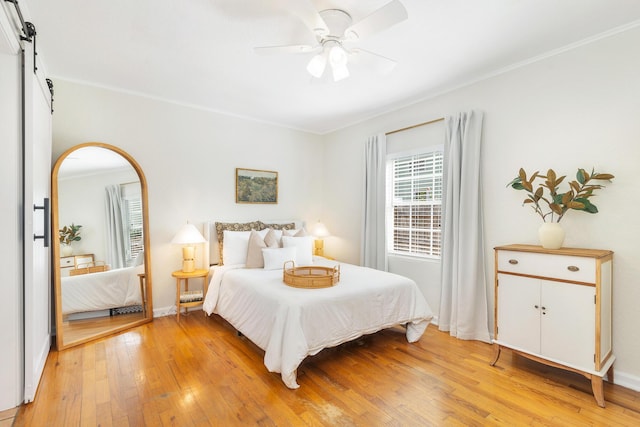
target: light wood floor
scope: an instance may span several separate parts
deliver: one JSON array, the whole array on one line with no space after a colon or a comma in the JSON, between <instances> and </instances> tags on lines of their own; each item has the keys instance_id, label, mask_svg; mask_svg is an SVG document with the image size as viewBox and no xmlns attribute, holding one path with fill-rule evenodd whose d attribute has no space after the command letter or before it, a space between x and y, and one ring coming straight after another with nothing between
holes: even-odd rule
<instances>
[{"instance_id":1,"label":"light wood floor","mask_svg":"<svg viewBox=\"0 0 640 427\"><path fill-rule=\"evenodd\" d=\"M282 383L279 375L267 372L262 362L263 352L244 338L238 337L228 324L216 316L206 317L200 312L193 312L178 324L173 317L164 317L124 333L60 352L51 351L35 402L21 408L15 420L15 426L132 426L249 425L280 426L369 426L490 425L625 426L640 425L640 393L609 384L605 385L606 408L598 408L591 394L590 384L584 377L544 366L504 351L496 368L489 365L493 353L489 344L457 340L431 326L418 343L407 344L402 328L390 329L321 353L306 360L298 371L299 390L289 390Z\"/></svg>"}]
</instances>

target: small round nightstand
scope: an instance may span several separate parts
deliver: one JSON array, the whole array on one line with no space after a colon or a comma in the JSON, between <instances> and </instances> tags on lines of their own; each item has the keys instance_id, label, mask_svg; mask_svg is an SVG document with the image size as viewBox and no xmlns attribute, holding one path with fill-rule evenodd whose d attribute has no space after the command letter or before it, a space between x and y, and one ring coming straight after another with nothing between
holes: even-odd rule
<instances>
[{"instance_id":1,"label":"small round nightstand","mask_svg":"<svg viewBox=\"0 0 640 427\"><path fill-rule=\"evenodd\" d=\"M178 270L173 272L172 276L176 278L176 299L177 319L178 323L180 319L181 308L185 307L185 315L188 315L188 308L193 306L202 305L207 285L207 280L209 273L209 271L205 269L197 269L192 272L185 272ZM193 278L202 278L204 282L203 283L202 294L198 295L189 294L189 285L188 281ZM182 290L181 283L184 279L184 291Z\"/></svg>"}]
</instances>

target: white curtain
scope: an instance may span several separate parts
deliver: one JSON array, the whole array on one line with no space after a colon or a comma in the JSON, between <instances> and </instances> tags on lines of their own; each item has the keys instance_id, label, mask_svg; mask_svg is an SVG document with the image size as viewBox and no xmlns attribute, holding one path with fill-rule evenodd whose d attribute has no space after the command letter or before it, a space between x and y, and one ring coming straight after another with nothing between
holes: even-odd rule
<instances>
[{"instance_id":1,"label":"white curtain","mask_svg":"<svg viewBox=\"0 0 640 427\"><path fill-rule=\"evenodd\" d=\"M107 255L106 263L113 269L117 269L126 267L126 255L125 222L123 204L119 185L111 185L105 187L106 193L105 201L106 213Z\"/></svg>"},{"instance_id":2,"label":"white curtain","mask_svg":"<svg viewBox=\"0 0 640 427\"><path fill-rule=\"evenodd\" d=\"M481 148L483 113L475 111L471 111L446 118L444 161L443 215L442 260L441 264L442 282L439 316L439 330L448 331L452 336L462 339L490 341L487 307L481 188Z\"/></svg>"},{"instance_id":3,"label":"white curtain","mask_svg":"<svg viewBox=\"0 0 640 427\"><path fill-rule=\"evenodd\" d=\"M361 265L385 271L388 270L385 223L386 191L386 134L379 134L368 138L365 145L365 165L363 219L361 246Z\"/></svg>"}]
</instances>

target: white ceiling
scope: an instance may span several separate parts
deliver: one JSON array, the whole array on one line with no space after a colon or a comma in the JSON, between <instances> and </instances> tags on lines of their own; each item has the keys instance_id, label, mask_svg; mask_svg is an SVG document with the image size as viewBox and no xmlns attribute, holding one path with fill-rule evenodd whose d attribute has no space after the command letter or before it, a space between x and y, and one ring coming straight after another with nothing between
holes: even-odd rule
<instances>
[{"instance_id":1,"label":"white ceiling","mask_svg":"<svg viewBox=\"0 0 640 427\"><path fill-rule=\"evenodd\" d=\"M304 69L312 54L265 56L255 54L252 48L258 46L313 43L313 36L297 17L277 5L283 0L119 0L102 1L52 0L22 0L21 4L37 29L37 48L51 78L82 82L153 97L320 134L332 131L471 82L524 62L604 34L640 24L640 0L401 0L408 12L408 20L362 41L357 46L399 61L392 74L382 76L368 69L351 67L351 77L338 83L316 81ZM384 4L389 0L311 0L317 9L338 8L348 11L356 22Z\"/></svg>"}]
</instances>

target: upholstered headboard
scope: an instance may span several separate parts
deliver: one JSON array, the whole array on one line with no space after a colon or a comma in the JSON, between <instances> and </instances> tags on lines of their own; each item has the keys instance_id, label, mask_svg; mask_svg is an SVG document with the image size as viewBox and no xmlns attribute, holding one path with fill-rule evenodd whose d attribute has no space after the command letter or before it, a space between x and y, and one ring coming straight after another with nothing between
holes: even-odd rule
<instances>
[{"instance_id":1,"label":"upholstered headboard","mask_svg":"<svg viewBox=\"0 0 640 427\"><path fill-rule=\"evenodd\" d=\"M218 234L216 228L216 223L223 223L227 225L226 229L236 230L240 231L254 229L260 229L260 224L264 225L275 224L287 224L294 223L296 229L303 228L305 224L303 220L264 220L244 221L222 220L216 220L205 223L204 228L204 236L208 243L205 247L205 261L210 265L215 265L220 263L220 247L218 239Z\"/></svg>"}]
</instances>

